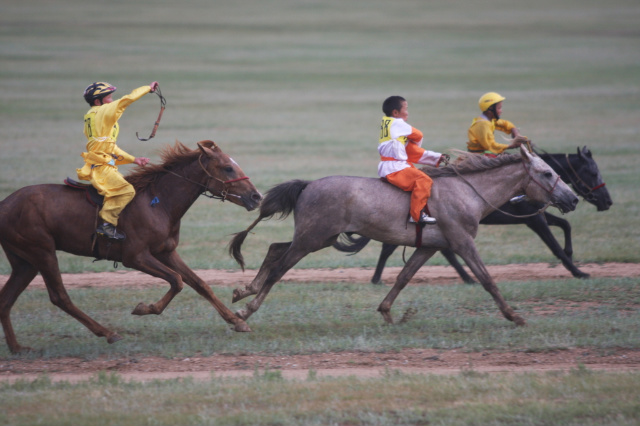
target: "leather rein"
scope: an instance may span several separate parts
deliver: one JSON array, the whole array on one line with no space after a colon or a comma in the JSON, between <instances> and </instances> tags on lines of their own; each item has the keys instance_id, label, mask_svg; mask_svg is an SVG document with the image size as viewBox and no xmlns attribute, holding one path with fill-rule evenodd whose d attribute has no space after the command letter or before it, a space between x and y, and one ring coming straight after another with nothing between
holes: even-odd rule
<instances>
[{"instance_id":1,"label":"leather rein","mask_svg":"<svg viewBox=\"0 0 640 426\"><path fill-rule=\"evenodd\" d=\"M470 182L461 175L458 171L455 166L451 165L451 167L458 176L473 189L476 194L486 203L495 210L500 212L505 215L516 218L526 218L535 216L544 212L552 203L550 202L546 203L544 206L534 213L526 215L516 215L506 212L495 206L486 200ZM561 177L558 175L557 179L553 186L550 190L546 188L531 175L530 169L527 168L522 160L522 165L530 179L534 182L549 194L553 193Z\"/></svg>"}]
</instances>

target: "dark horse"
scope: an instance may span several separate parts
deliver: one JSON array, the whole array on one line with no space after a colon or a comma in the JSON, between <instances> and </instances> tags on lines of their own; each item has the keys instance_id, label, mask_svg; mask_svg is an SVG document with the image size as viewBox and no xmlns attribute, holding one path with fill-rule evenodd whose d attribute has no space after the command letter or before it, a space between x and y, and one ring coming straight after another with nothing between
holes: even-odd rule
<instances>
[{"instance_id":1,"label":"dark horse","mask_svg":"<svg viewBox=\"0 0 640 426\"><path fill-rule=\"evenodd\" d=\"M116 241L98 238L92 248L98 211L86 201L84 193L65 185L45 184L24 187L0 202L0 241L12 268L11 276L0 291L0 317L9 349L13 354L27 349L18 343L10 319L10 311L16 300L38 273L42 275L52 303L76 319L98 336L105 337L110 344L122 339L119 335L96 322L72 303L62 281L56 254L56 249L80 256L88 256L120 262L126 266L165 280L170 284L170 290L158 302L148 305L141 303L131 313L137 315L160 314L186 283L211 303L226 322L234 325L236 331L251 331L245 322L233 314L215 295L209 286L188 267L176 252L179 241L180 220L201 194L210 193L212 197L229 201L250 210L256 209L263 197L234 160L211 141L198 142L198 149L191 150L179 142L160 153L164 163L137 169L126 178L136 188L136 196L122 212L118 228L126 233L125 241Z\"/></svg>"},{"instance_id":2,"label":"dark horse","mask_svg":"<svg viewBox=\"0 0 640 426\"><path fill-rule=\"evenodd\" d=\"M474 243L480 220L515 195L523 193L536 202L553 204L564 212L574 210L579 200L548 164L522 147L519 156L507 154L494 158L462 153L455 164L441 168L424 168L434 181L429 206L432 214L438 218L438 225L429 225L417 231L415 226L407 224L407 213L409 209L409 194L379 179L343 176L331 176L313 181L294 180L277 185L268 192L260 208L260 215L246 230L237 234L231 241L229 252L243 268L245 263L240 249L247 235L261 221L279 214L282 218L294 212L295 229L292 241L272 244L256 276L250 285L234 291L233 303L253 293L258 295L235 315L245 319L258 310L273 285L305 256L335 243L340 234L350 232L383 242L398 245L416 246L417 233L422 241L398 276L395 284L378 309L388 323L393 321L390 310L394 300L420 267L437 251L449 248L462 257L497 304L504 317L522 326L526 323L504 300L481 259Z\"/></svg>"},{"instance_id":3,"label":"dark horse","mask_svg":"<svg viewBox=\"0 0 640 426\"><path fill-rule=\"evenodd\" d=\"M479 224L490 225L506 225L525 224L540 237L552 252L573 275L578 278L588 278L589 274L583 272L576 267L572 260L573 252L571 234L571 227L568 221L545 211L536 215L543 205L539 203L522 202L515 204L507 203L481 220ZM596 206L598 211L606 211L612 206L612 201L591 151L585 147L577 149L577 154L552 154L544 153L538 155L559 174L563 181L571 185L576 192L588 202ZM370 239L365 237L343 234L340 240L334 244L334 248L344 252L355 254L367 245ZM371 280L373 284L381 283L382 272L388 259L398 246L391 244L383 243L376 269ZM449 249L444 249L440 251L456 270L465 283L475 282L462 266L453 252ZM550 226L558 226L564 231L564 250L560 245L550 230Z\"/></svg>"}]
</instances>

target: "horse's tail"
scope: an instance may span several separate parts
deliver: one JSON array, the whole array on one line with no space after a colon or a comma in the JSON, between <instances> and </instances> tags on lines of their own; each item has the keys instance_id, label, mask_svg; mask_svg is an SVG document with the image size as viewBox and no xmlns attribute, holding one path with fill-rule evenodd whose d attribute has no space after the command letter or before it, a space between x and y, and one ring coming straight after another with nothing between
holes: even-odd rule
<instances>
[{"instance_id":1,"label":"horse's tail","mask_svg":"<svg viewBox=\"0 0 640 426\"><path fill-rule=\"evenodd\" d=\"M367 237L361 236L356 236L352 233L342 233L337 241L332 246L339 251L347 253L350 255L353 255L359 252L369 243L371 239Z\"/></svg>"},{"instance_id":2,"label":"horse's tail","mask_svg":"<svg viewBox=\"0 0 640 426\"><path fill-rule=\"evenodd\" d=\"M234 258L244 272L244 259L240 249L249 232L261 221L265 219L269 219L277 214L281 214L277 219L284 219L290 215L294 210L300 194L311 181L297 180L294 180L279 184L269 190L266 194L260 206L260 215L247 229L236 234L231 241L229 245L229 255Z\"/></svg>"}]
</instances>

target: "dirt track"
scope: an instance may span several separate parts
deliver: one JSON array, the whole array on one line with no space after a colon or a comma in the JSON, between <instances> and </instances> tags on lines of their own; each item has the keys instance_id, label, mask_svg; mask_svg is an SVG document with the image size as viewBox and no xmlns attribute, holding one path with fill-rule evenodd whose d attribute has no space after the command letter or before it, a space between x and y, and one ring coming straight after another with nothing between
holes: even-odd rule
<instances>
[{"instance_id":1,"label":"dirt track","mask_svg":"<svg viewBox=\"0 0 640 426\"><path fill-rule=\"evenodd\" d=\"M567 371L580 365L593 369L620 370L625 371L640 370L640 351L623 349L610 351L606 356L597 351L574 349L545 353L503 352L467 353L455 350L407 349L393 354L350 352L287 356L265 356L253 355L197 357L171 360L151 357L110 360L102 359L89 361L73 358L27 361L15 359L0 360L0 380L13 381L20 379L32 379L46 372L52 380L66 380L72 382L86 380L99 371L116 372L125 379L138 381L189 376L198 379L207 379L214 376L244 376L254 374L254 368L279 370L285 378L305 379L312 369L318 377L353 375L371 377L382 374L386 369L401 370L410 373L453 374L463 371L496 372L550 371L555 370ZM67 288L118 286L142 287L167 286L165 282L137 272L117 272L62 275ZM511 265L488 266L489 271L497 282L510 281L561 279L573 279L562 266L552 266L545 264L519 264ZM291 270L282 281L309 282L329 281L368 284L373 271L370 267L346 269L313 269ZM607 264L582 264L579 268L593 277L640 277L640 264L611 263ZM257 271L239 271L199 270L198 275L213 286L238 286L248 284ZM453 268L446 266L429 266L421 269L409 285L461 283ZM384 283L391 283L401 268L387 268L383 276ZM30 288L44 287L42 279L37 276ZM7 276L0 276L0 283L6 282Z\"/></svg>"}]
</instances>

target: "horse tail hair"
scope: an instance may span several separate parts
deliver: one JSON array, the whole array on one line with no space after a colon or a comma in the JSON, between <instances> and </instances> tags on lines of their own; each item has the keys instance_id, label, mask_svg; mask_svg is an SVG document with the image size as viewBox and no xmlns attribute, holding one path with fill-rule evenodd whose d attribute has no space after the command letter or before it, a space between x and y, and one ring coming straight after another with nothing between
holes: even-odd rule
<instances>
[{"instance_id":1,"label":"horse tail hair","mask_svg":"<svg viewBox=\"0 0 640 426\"><path fill-rule=\"evenodd\" d=\"M280 213L279 219L284 219L290 215L294 210L299 196L310 182L302 180L294 180L279 184L269 190L266 194L260 206L260 215L247 229L236 234L232 239L229 245L229 253L241 267L243 271L245 265L243 256L241 252L241 247L248 234L257 224L263 220L267 220Z\"/></svg>"},{"instance_id":2,"label":"horse tail hair","mask_svg":"<svg viewBox=\"0 0 640 426\"><path fill-rule=\"evenodd\" d=\"M362 236L356 236L352 233L342 233L337 241L332 246L339 251L344 252L349 254L347 255L353 255L360 252L370 241L370 238Z\"/></svg>"}]
</instances>

